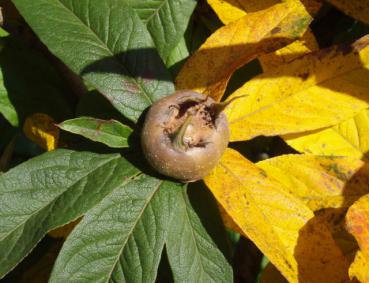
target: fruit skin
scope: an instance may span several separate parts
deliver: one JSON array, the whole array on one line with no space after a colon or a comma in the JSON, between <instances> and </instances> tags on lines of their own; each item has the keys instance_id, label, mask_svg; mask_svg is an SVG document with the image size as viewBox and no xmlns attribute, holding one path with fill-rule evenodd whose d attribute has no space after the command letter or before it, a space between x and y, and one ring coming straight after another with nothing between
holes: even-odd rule
<instances>
[{"instance_id":1,"label":"fruit skin","mask_svg":"<svg viewBox=\"0 0 369 283\"><path fill-rule=\"evenodd\" d=\"M199 111L196 112L196 107L200 107L204 110L215 109L214 105L217 105L214 100L202 94L187 90L185 91L178 91L171 95L163 98L153 104L147 114L143 127L141 137L141 143L144 155L152 167L162 174L174 178L183 182L192 182L200 179L207 175L217 164L222 154L227 147L229 139L229 131L227 119L224 113L220 112L213 116L212 124L200 117ZM190 115L192 115L188 127L186 127L185 135L183 140L196 140L202 142L189 146L177 147L173 140L173 135L178 134L179 127L184 124L183 120ZM190 103L195 103L192 101L198 101L197 106L187 109L188 110L178 119L180 109L184 110L183 105ZM171 134L167 129L176 128Z\"/></svg>"}]
</instances>

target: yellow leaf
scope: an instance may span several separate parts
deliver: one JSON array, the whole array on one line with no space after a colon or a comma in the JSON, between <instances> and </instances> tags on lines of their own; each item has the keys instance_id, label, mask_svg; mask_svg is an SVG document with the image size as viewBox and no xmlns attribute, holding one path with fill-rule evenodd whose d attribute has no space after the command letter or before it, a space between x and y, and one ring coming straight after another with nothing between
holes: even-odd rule
<instances>
[{"instance_id":1,"label":"yellow leaf","mask_svg":"<svg viewBox=\"0 0 369 283\"><path fill-rule=\"evenodd\" d=\"M195 54L188 60L180 72L176 80L178 89L191 89L209 95L218 101L221 98L231 75L237 69L261 54L268 53L278 49L302 35L306 30L311 18L305 10L304 6L294 1L288 3L278 4L262 11L249 14L219 29L211 35Z\"/></svg>"},{"instance_id":2,"label":"yellow leaf","mask_svg":"<svg viewBox=\"0 0 369 283\"><path fill-rule=\"evenodd\" d=\"M349 273L351 280L355 277L362 283L369 283L369 262L368 257L365 257L361 251L358 251L355 257L354 261L351 265L349 269Z\"/></svg>"},{"instance_id":3,"label":"yellow leaf","mask_svg":"<svg viewBox=\"0 0 369 283\"><path fill-rule=\"evenodd\" d=\"M218 16L221 21L225 24L228 24L233 21L237 20L241 18L247 14L246 12L243 8L240 2L241 1L233 0L207 0L208 3L212 8Z\"/></svg>"},{"instance_id":4,"label":"yellow leaf","mask_svg":"<svg viewBox=\"0 0 369 283\"><path fill-rule=\"evenodd\" d=\"M248 13L259 11L267 8L271 6L280 2L282 2L278 0L208 0L209 5L211 6L218 16L221 21L225 24L229 24L231 22L239 19L244 16Z\"/></svg>"},{"instance_id":5,"label":"yellow leaf","mask_svg":"<svg viewBox=\"0 0 369 283\"><path fill-rule=\"evenodd\" d=\"M369 0L328 0L329 3L335 6L346 14L367 24L369 24Z\"/></svg>"},{"instance_id":6,"label":"yellow leaf","mask_svg":"<svg viewBox=\"0 0 369 283\"><path fill-rule=\"evenodd\" d=\"M362 158L368 162L369 158L369 109L364 109L354 117L335 126L320 130L304 133L287 135L282 138L292 147L298 151L320 155L341 156L349 156L357 158Z\"/></svg>"},{"instance_id":7,"label":"yellow leaf","mask_svg":"<svg viewBox=\"0 0 369 283\"><path fill-rule=\"evenodd\" d=\"M227 149L219 164L210 175L205 178L205 182L219 202L246 236L250 238L282 273L290 282L345 282L347 275L348 263L336 245L326 226L315 221L312 213L301 201L289 194L282 184L267 175L265 171L257 167L234 150Z\"/></svg>"},{"instance_id":8,"label":"yellow leaf","mask_svg":"<svg viewBox=\"0 0 369 283\"><path fill-rule=\"evenodd\" d=\"M225 110L230 124L231 132L231 141L247 140L260 135L270 136L302 132L335 125L354 116L364 109L368 107L369 76L369 36L365 36L351 45L334 47L305 55L294 60L288 64L273 69L249 81L231 95L229 99L242 95L249 95L239 99Z\"/></svg>"},{"instance_id":9,"label":"yellow leaf","mask_svg":"<svg viewBox=\"0 0 369 283\"><path fill-rule=\"evenodd\" d=\"M206 0L224 24L228 24L233 21L237 20L244 16L248 13L256 12L265 9L269 8L271 6L281 2L281 0ZM318 12L322 5L321 1L317 0L302 0L301 3L305 6L307 11L312 15L316 14Z\"/></svg>"},{"instance_id":10,"label":"yellow leaf","mask_svg":"<svg viewBox=\"0 0 369 283\"><path fill-rule=\"evenodd\" d=\"M59 129L55 126L54 121L51 117L45 114L41 113L37 113L27 118L23 126L23 131L27 138L28 138L35 143L45 150L50 151L56 149L58 144L59 136Z\"/></svg>"},{"instance_id":11,"label":"yellow leaf","mask_svg":"<svg viewBox=\"0 0 369 283\"><path fill-rule=\"evenodd\" d=\"M356 255L355 260L353 264L350 268L350 276L356 276L360 281L365 283L369 282L369 216L369 195L365 195L356 202L350 207L346 216L346 225L348 230L356 239L360 248L360 252Z\"/></svg>"},{"instance_id":12,"label":"yellow leaf","mask_svg":"<svg viewBox=\"0 0 369 283\"><path fill-rule=\"evenodd\" d=\"M314 211L331 207L335 208L344 207L348 207L355 201L363 195L369 193L369 165L360 160L347 157L332 157L308 155L284 155L258 162L257 166L263 169L269 175L276 179L283 184L285 188L290 188L289 192L304 202L308 207Z\"/></svg>"},{"instance_id":13,"label":"yellow leaf","mask_svg":"<svg viewBox=\"0 0 369 283\"><path fill-rule=\"evenodd\" d=\"M277 67L282 64L286 64L299 57L311 52L311 51L315 51L319 49L318 44L313 34L309 28L302 37L301 39L294 42L274 52L264 55L259 58L262 68L264 72Z\"/></svg>"},{"instance_id":14,"label":"yellow leaf","mask_svg":"<svg viewBox=\"0 0 369 283\"><path fill-rule=\"evenodd\" d=\"M265 9L279 2L278 0L208 0L208 2L213 9L224 24L226 24L239 19L249 13ZM319 49L318 44L313 34L309 29L303 36L301 39L294 42L274 52L268 54L262 55L259 59L260 62L264 71L284 63L287 63L302 55ZM302 1L309 12L317 12L321 5L321 2L311 0Z\"/></svg>"}]
</instances>

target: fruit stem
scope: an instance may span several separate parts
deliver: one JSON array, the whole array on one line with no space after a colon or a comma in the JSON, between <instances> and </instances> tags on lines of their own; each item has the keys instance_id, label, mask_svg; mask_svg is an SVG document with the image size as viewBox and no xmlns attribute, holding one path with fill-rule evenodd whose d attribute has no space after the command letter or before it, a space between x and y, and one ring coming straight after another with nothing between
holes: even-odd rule
<instances>
[{"instance_id":1,"label":"fruit stem","mask_svg":"<svg viewBox=\"0 0 369 283\"><path fill-rule=\"evenodd\" d=\"M214 103L211 105L212 111L212 116L214 121L215 121L221 112L229 105L236 100L248 96L246 95L240 95L242 96L237 96L227 101L222 102Z\"/></svg>"},{"instance_id":2,"label":"fruit stem","mask_svg":"<svg viewBox=\"0 0 369 283\"><path fill-rule=\"evenodd\" d=\"M176 133L173 140L173 147L177 149L184 150L187 148L185 143L184 142L184 136L187 129L187 128L191 122L193 115L188 115L185 120L184 122Z\"/></svg>"}]
</instances>

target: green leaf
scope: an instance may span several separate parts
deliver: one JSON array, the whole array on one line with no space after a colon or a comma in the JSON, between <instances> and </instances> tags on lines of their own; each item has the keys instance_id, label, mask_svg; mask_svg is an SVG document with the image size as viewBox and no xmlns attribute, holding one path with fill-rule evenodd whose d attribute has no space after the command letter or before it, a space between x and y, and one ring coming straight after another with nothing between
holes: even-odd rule
<instances>
[{"instance_id":1,"label":"green leaf","mask_svg":"<svg viewBox=\"0 0 369 283\"><path fill-rule=\"evenodd\" d=\"M170 0L126 0L129 5L134 8L137 13L146 25L155 43L157 49L162 59L166 62L169 55L178 44L183 36L188 24L193 11L197 3L195 0L178 0L174 1Z\"/></svg>"},{"instance_id":2,"label":"green leaf","mask_svg":"<svg viewBox=\"0 0 369 283\"><path fill-rule=\"evenodd\" d=\"M94 206L113 190L122 186L138 173L137 169L117 154L109 155L101 155L90 153L65 150L55 150L25 162L4 174L0 176L0 273L0 278L15 266L36 244L48 231L65 224L77 218Z\"/></svg>"},{"instance_id":3,"label":"green leaf","mask_svg":"<svg viewBox=\"0 0 369 283\"><path fill-rule=\"evenodd\" d=\"M202 198L202 207L201 220L199 217L199 206L193 203L196 196L201 198L197 192L191 203L187 196L186 191L176 194L176 206L168 233L166 245L169 262L172 269L175 282L202 282L206 283L213 282L217 283L224 282L233 282L232 268L224 255L218 248L220 241L215 241L214 238L223 236L223 246L226 242L225 230L213 229L218 225L210 220L211 214L216 218L218 213L206 199ZM209 217L203 217L205 213ZM209 222L207 227L204 223ZM205 188L195 188L199 190ZM209 227L211 222L213 227ZM208 234L212 228L212 233Z\"/></svg>"},{"instance_id":4,"label":"green leaf","mask_svg":"<svg viewBox=\"0 0 369 283\"><path fill-rule=\"evenodd\" d=\"M64 98L64 88L63 83L53 68L40 52L11 36L0 38L0 66L1 70L0 85L0 110L13 126L23 122L26 117L35 113L40 112L45 113L57 120L61 121L71 116L71 110Z\"/></svg>"},{"instance_id":5,"label":"green leaf","mask_svg":"<svg viewBox=\"0 0 369 283\"><path fill-rule=\"evenodd\" d=\"M81 222L68 238L57 260L49 282L68 282L72 283L79 282L143 282L147 283L155 281L157 272L170 218L170 212L174 210L175 196L180 189L181 185L147 176L142 174L121 188L115 190L91 211L87 213Z\"/></svg>"},{"instance_id":6,"label":"green leaf","mask_svg":"<svg viewBox=\"0 0 369 283\"><path fill-rule=\"evenodd\" d=\"M9 33L7 31L0 27L0 37L4 37L9 35Z\"/></svg>"},{"instance_id":7,"label":"green leaf","mask_svg":"<svg viewBox=\"0 0 369 283\"><path fill-rule=\"evenodd\" d=\"M14 0L13 2L31 27L52 52L62 60L75 72L79 74L109 99L114 106L129 119L136 121L142 112L146 108L154 101L174 91L174 87L170 77L155 49L155 46L146 27L134 11L122 0L20 0Z\"/></svg>"},{"instance_id":8,"label":"green leaf","mask_svg":"<svg viewBox=\"0 0 369 283\"><path fill-rule=\"evenodd\" d=\"M8 120L11 125L15 127L18 126L19 121L18 120L18 116L16 111L8 96L8 93L4 85L2 70L0 70L0 113Z\"/></svg>"},{"instance_id":9,"label":"green leaf","mask_svg":"<svg viewBox=\"0 0 369 283\"><path fill-rule=\"evenodd\" d=\"M103 143L110 147L119 148L128 147L127 139L133 131L129 127L124 125L118 121L112 119L110 120L103 120L90 117L81 117L73 119L67 120L58 125L58 127L64 130L72 133L81 135L91 140Z\"/></svg>"},{"instance_id":10,"label":"green leaf","mask_svg":"<svg viewBox=\"0 0 369 283\"><path fill-rule=\"evenodd\" d=\"M110 102L96 90L91 90L84 94L80 99L76 107L76 117L83 116L90 116L105 120L114 119L120 121L124 120L126 118L115 108L114 108Z\"/></svg>"},{"instance_id":11,"label":"green leaf","mask_svg":"<svg viewBox=\"0 0 369 283\"><path fill-rule=\"evenodd\" d=\"M166 65L169 69L174 77L176 77L181 68L184 63L186 58L190 55L189 50L188 50L185 38L183 37L179 42L178 44L171 52L168 56L166 61Z\"/></svg>"}]
</instances>

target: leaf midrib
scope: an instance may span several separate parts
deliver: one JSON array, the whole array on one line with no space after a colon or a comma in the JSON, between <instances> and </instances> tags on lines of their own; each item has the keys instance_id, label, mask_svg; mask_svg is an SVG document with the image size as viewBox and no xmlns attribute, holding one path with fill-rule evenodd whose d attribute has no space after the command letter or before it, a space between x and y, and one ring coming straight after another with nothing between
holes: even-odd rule
<instances>
[{"instance_id":1,"label":"leaf midrib","mask_svg":"<svg viewBox=\"0 0 369 283\"><path fill-rule=\"evenodd\" d=\"M355 144L334 127L331 127L332 132L333 131L345 141L353 148L359 152L359 153L363 155L363 158L367 161L369 161L369 156L368 152L363 152L360 146L355 145ZM357 127L356 125L356 121L355 123L355 127ZM358 138L359 142L360 142L360 137L359 140Z\"/></svg>"},{"instance_id":2,"label":"leaf midrib","mask_svg":"<svg viewBox=\"0 0 369 283\"><path fill-rule=\"evenodd\" d=\"M350 73L365 67L365 66L361 65L359 66L351 69L346 72L340 74L336 76L328 78L317 83L312 85L308 85L302 88L296 92L292 93L291 94L284 97L282 97L273 101L273 102L258 109L242 116L229 122L230 125L233 124L240 122L251 116L252 116L258 113L273 107L281 102L294 96L298 95L312 87L321 87L321 84L323 84L330 81L330 80L334 80L346 75L348 73Z\"/></svg>"},{"instance_id":3,"label":"leaf midrib","mask_svg":"<svg viewBox=\"0 0 369 283\"><path fill-rule=\"evenodd\" d=\"M61 1L59 0L58 1L64 9L75 17L86 29L92 33L97 40L102 46L109 54L112 57L116 56L115 55L112 50L109 49L109 48L102 40L95 31L86 24L70 9ZM129 74L129 77L125 77L129 80L133 82L140 88L141 92L151 105L153 102L149 95L146 91L142 86L132 74L125 66L120 60L117 60L118 64ZM128 106L130 108L134 110L137 110L133 108ZM97 89L98 87L94 85Z\"/></svg>"},{"instance_id":4,"label":"leaf midrib","mask_svg":"<svg viewBox=\"0 0 369 283\"><path fill-rule=\"evenodd\" d=\"M238 176L233 173L226 165L219 161L219 165L234 178L237 182L241 184L241 186L245 188L248 193L248 196L250 200L260 213L263 217L264 220L268 223L269 223L270 227L274 227L273 223L270 222L270 221L265 215L260 208L257 202L255 201L250 192L244 185L242 181L243 180L240 180ZM276 231L272 228L272 230L275 235L278 239L279 243L280 243L280 247L276 247L280 252L280 255L277 256L285 257L285 259L288 259L287 255L286 257L287 250L285 246L281 240L280 241L280 237ZM291 271L296 272L290 266L286 264L285 267L289 267L286 269ZM283 251L279 248L284 247Z\"/></svg>"},{"instance_id":5,"label":"leaf midrib","mask_svg":"<svg viewBox=\"0 0 369 283\"><path fill-rule=\"evenodd\" d=\"M122 246L117 254L118 255L116 259L112 265L112 268L109 273L106 279L105 283L109 283L113 272L119 260L122 255L124 248L125 248L128 241L133 233L135 228L136 228L137 224L141 219L141 218L147 207L158 190L162 184L163 184L164 180L159 180L159 181L155 188L152 192L147 199L147 200L139 214L128 233L126 238L122 244Z\"/></svg>"},{"instance_id":6,"label":"leaf midrib","mask_svg":"<svg viewBox=\"0 0 369 283\"><path fill-rule=\"evenodd\" d=\"M191 228L191 233L193 241L195 244L197 253L200 258L202 258L202 256L200 252L199 253L199 248L196 240L194 232L194 228L191 223L188 209L187 205L185 201L185 196L186 198L185 191L186 193L185 189L182 193L182 197L181 200L183 202L185 209L186 213L186 218L189 224L189 225L192 229ZM200 265L202 272L202 274L208 274L205 270L202 260L200 260Z\"/></svg>"},{"instance_id":7,"label":"leaf midrib","mask_svg":"<svg viewBox=\"0 0 369 283\"><path fill-rule=\"evenodd\" d=\"M142 21L147 25L150 22L152 18L160 13L160 11L163 7L168 1L169 0L163 0L161 4L155 9L152 9L155 11L146 19ZM145 0L147 1L149 0Z\"/></svg>"}]
</instances>

